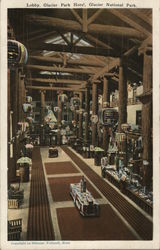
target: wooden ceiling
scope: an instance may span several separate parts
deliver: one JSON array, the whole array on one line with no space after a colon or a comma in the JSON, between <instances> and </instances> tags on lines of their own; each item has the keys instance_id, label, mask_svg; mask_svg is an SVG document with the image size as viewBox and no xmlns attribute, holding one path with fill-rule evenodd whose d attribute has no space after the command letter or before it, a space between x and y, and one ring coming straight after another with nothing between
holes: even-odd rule
<instances>
[{"instance_id":1,"label":"wooden ceiling","mask_svg":"<svg viewBox=\"0 0 160 250\"><path fill-rule=\"evenodd\" d=\"M138 56L138 49L141 45L148 37L152 37L152 9L8 9L8 20L14 32L16 40L22 42L27 48L29 52L29 58L27 66L25 67L27 78L27 84L37 87L44 86L49 87L52 82L54 87L65 88L79 88L84 91L86 84L96 81L101 82L101 79L109 72L112 80L110 88L113 90L118 87L118 66L121 57L126 59L128 81L134 82L142 80L143 64L143 56ZM99 88L102 89L102 84L99 84Z\"/></svg>"}]
</instances>

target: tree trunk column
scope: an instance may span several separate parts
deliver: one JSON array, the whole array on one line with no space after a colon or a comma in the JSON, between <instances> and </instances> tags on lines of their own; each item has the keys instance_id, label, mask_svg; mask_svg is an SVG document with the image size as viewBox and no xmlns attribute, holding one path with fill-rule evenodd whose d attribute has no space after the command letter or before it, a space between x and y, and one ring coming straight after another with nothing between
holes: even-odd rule
<instances>
[{"instance_id":1,"label":"tree trunk column","mask_svg":"<svg viewBox=\"0 0 160 250\"><path fill-rule=\"evenodd\" d=\"M45 91L40 91L41 95L41 125L45 124L44 123L44 116L45 102Z\"/></svg>"},{"instance_id":2,"label":"tree trunk column","mask_svg":"<svg viewBox=\"0 0 160 250\"><path fill-rule=\"evenodd\" d=\"M145 160L149 162L149 166L143 166L144 173L143 178L143 182L146 187L150 188L150 186L152 179L152 136L151 138L152 132L152 98L151 94L152 86L152 55L147 53L148 49L148 47L144 48L144 54L143 73L143 95L142 104L143 102L142 109L142 130L143 150L143 160Z\"/></svg>"},{"instance_id":3,"label":"tree trunk column","mask_svg":"<svg viewBox=\"0 0 160 250\"><path fill-rule=\"evenodd\" d=\"M79 115L79 139L81 139L83 135L83 114L80 110ZM82 109L83 105L83 94L81 91L80 96L80 109Z\"/></svg>"},{"instance_id":4,"label":"tree trunk column","mask_svg":"<svg viewBox=\"0 0 160 250\"><path fill-rule=\"evenodd\" d=\"M122 124L127 122L127 83L126 70L122 60L120 61L119 72L119 95L118 108L119 116L118 127L118 131L120 132L122 131L121 127L121 123Z\"/></svg>"},{"instance_id":5,"label":"tree trunk column","mask_svg":"<svg viewBox=\"0 0 160 250\"><path fill-rule=\"evenodd\" d=\"M87 87L85 94L85 137L84 139L86 144L89 140L89 114L90 110L89 103L90 103L89 96L90 92L89 94L89 87Z\"/></svg>"},{"instance_id":6,"label":"tree trunk column","mask_svg":"<svg viewBox=\"0 0 160 250\"><path fill-rule=\"evenodd\" d=\"M25 98L24 94L25 90L24 79L24 77L21 70L19 72L19 77L18 92L18 109L19 121L24 121L24 113L22 109L23 102L24 104L25 102Z\"/></svg>"},{"instance_id":7,"label":"tree trunk column","mask_svg":"<svg viewBox=\"0 0 160 250\"><path fill-rule=\"evenodd\" d=\"M104 77L103 86L103 108L108 106L110 101L109 90L109 79ZM107 154L109 142L109 137L108 128L109 127L105 126L103 128L103 147L105 154Z\"/></svg>"},{"instance_id":8,"label":"tree trunk column","mask_svg":"<svg viewBox=\"0 0 160 250\"><path fill-rule=\"evenodd\" d=\"M98 94L97 85L98 84L94 83L92 85L92 115L97 115L98 113ZM92 121L92 145L96 146L97 144L97 139L98 135L97 130L97 124L94 124Z\"/></svg>"},{"instance_id":9,"label":"tree trunk column","mask_svg":"<svg viewBox=\"0 0 160 250\"><path fill-rule=\"evenodd\" d=\"M58 111L57 121L58 125L57 142L58 143L56 144L61 145L61 127L62 113L62 104L60 100L59 95L56 97L58 98L57 101L59 110Z\"/></svg>"},{"instance_id":10,"label":"tree trunk column","mask_svg":"<svg viewBox=\"0 0 160 250\"><path fill-rule=\"evenodd\" d=\"M151 132L152 126L152 102L150 98L149 100L144 103L143 102L142 111L142 129L143 147L143 159L146 160L150 162L151 161L152 149L152 142L151 138L152 130ZM144 55L143 76L143 92L144 94L151 90L152 88L152 57L145 54Z\"/></svg>"}]
</instances>

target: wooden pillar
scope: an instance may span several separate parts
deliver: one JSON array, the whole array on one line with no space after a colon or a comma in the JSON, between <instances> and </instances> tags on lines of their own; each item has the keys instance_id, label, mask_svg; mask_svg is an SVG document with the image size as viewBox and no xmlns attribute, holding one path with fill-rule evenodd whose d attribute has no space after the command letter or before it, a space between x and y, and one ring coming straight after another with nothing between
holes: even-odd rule
<instances>
[{"instance_id":1,"label":"wooden pillar","mask_svg":"<svg viewBox=\"0 0 160 250\"><path fill-rule=\"evenodd\" d=\"M61 145L61 127L62 113L62 104L60 100L59 95L57 95L58 100L57 98L58 109L59 107L57 121L58 125L57 140L57 144L60 145Z\"/></svg>"},{"instance_id":2,"label":"wooden pillar","mask_svg":"<svg viewBox=\"0 0 160 250\"><path fill-rule=\"evenodd\" d=\"M118 108L119 116L118 127L118 131L121 132L122 130L120 125L127 122L127 79L125 65L123 63L122 59L120 60L119 73L119 95Z\"/></svg>"},{"instance_id":3,"label":"wooden pillar","mask_svg":"<svg viewBox=\"0 0 160 250\"><path fill-rule=\"evenodd\" d=\"M152 180L152 174L153 176L152 169L152 120L153 122L152 115L152 65L152 60L151 47L149 47L149 51L147 45L143 50L144 57L143 66L143 96L141 100L142 102L142 130L143 150L143 160L145 160L149 162L149 166L143 166L144 174L143 178L144 182L143 181L145 187L150 188L150 187Z\"/></svg>"},{"instance_id":4,"label":"wooden pillar","mask_svg":"<svg viewBox=\"0 0 160 250\"><path fill-rule=\"evenodd\" d=\"M98 84L94 83L92 85L92 115L98 115L98 92L97 85ZM97 145L98 137L97 128L97 124L93 123L92 124L92 145L95 146Z\"/></svg>"},{"instance_id":5,"label":"wooden pillar","mask_svg":"<svg viewBox=\"0 0 160 250\"><path fill-rule=\"evenodd\" d=\"M80 140L83 136L83 113L81 112L79 112L79 138ZM81 91L80 96L80 109L84 108L83 107L83 94Z\"/></svg>"},{"instance_id":6,"label":"wooden pillar","mask_svg":"<svg viewBox=\"0 0 160 250\"><path fill-rule=\"evenodd\" d=\"M10 122L11 127L10 128L10 139L12 139L12 144L10 148L12 150L13 148L13 157L10 157L10 179L11 181L15 180L16 176L16 164L18 157L17 147L16 138L17 129L18 117L18 81L19 83L18 69L14 70L16 71L10 71L10 80L12 83L13 84L9 84L10 92L10 109L14 112L9 112ZM13 94L14 92L14 96ZM14 137L14 141L13 139Z\"/></svg>"},{"instance_id":7,"label":"wooden pillar","mask_svg":"<svg viewBox=\"0 0 160 250\"><path fill-rule=\"evenodd\" d=\"M152 150L152 141L151 137L152 131L152 101L150 97L149 99L144 102L142 108L142 129L143 147L143 159L148 161L151 162ZM147 56L145 52L144 56L143 75L143 91L145 95L147 92L151 91L152 87L152 56L148 55Z\"/></svg>"},{"instance_id":8,"label":"wooden pillar","mask_svg":"<svg viewBox=\"0 0 160 250\"><path fill-rule=\"evenodd\" d=\"M24 121L24 113L22 109L22 106L25 101L24 91L25 91L24 81L24 77L23 72L21 69L18 74L19 78L18 76L18 121Z\"/></svg>"},{"instance_id":9,"label":"wooden pillar","mask_svg":"<svg viewBox=\"0 0 160 250\"><path fill-rule=\"evenodd\" d=\"M45 102L45 91L44 90L42 91L43 90L40 91L41 95L41 125L45 124L44 123L44 116Z\"/></svg>"},{"instance_id":10,"label":"wooden pillar","mask_svg":"<svg viewBox=\"0 0 160 250\"><path fill-rule=\"evenodd\" d=\"M110 101L109 84L109 80L108 76L106 79L104 76L103 85L103 107L107 107L107 103L108 105ZM105 126L103 128L103 147L105 154L107 154L109 142L109 137L108 128L109 127Z\"/></svg>"},{"instance_id":11,"label":"wooden pillar","mask_svg":"<svg viewBox=\"0 0 160 250\"><path fill-rule=\"evenodd\" d=\"M89 115L90 109L89 105L90 103L89 97L90 98L89 88L88 85L85 93L85 135L84 139L85 143L88 143L89 139L89 119L90 113Z\"/></svg>"}]
</instances>

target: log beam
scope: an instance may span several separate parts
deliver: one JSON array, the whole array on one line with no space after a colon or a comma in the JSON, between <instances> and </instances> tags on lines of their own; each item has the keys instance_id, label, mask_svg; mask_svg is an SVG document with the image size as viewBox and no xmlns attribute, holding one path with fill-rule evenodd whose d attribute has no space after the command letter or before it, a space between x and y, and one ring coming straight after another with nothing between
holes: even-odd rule
<instances>
[{"instance_id":1,"label":"log beam","mask_svg":"<svg viewBox=\"0 0 160 250\"><path fill-rule=\"evenodd\" d=\"M47 90L45 91L49 90L48 91L52 90L59 91L61 90L74 92L75 91L80 92L84 92L87 90L80 88L74 88L60 87L47 87L33 86L26 86L26 89L39 90Z\"/></svg>"},{"instance_id":2,"label":"log beam","mask_svg":"<svg viewBox=\"0 0 160 250\"><path fill-rule=\"evenodd\" d=\"M110 12L114 15L119 18L124 22L125 22L130 25L130 26L135 28L140 32L146 36L150 36L152 34L142 26L135 21L134 21L123 13L118 10L114 9L110 9L109 12Z\"/></svg>"},{"instance_id":3,"label":"log beam","mask_svg":"<svg viewBox=\"0 0 160 250\"><path fill-rule=\"evenodd\" d=\"M104 9L100 9L96 11L88 20L88 25L94 22L97 17L101 14Z\"/></svg>"},{"instance_id":4,"label":"log beam","mask_svg":"<svg viewBox=\"0 0 160 250\"><path fill-rule=\"evenodd\" d=\"M82 26L83 24L82 28L83 32L87 33L88 29L87 15L87 9L82 9L82 14L83 22Z\"/></svg>"},{"instance_id":5,"label":"log beam","mask_svg":"<svg viewBox=\"0 0 160 250\"><path fill-rule=\"evenodd\" d=\"M64 52L73 53L82 54L93 55L106 56L113 57L117 57L121 56L121 52L116 52L112 50L104 48L99 47L93 48L95 47L85 46L71 46L59 44L42 43L36 44L38 43L32 44L34 43L28 45L29 49L30 50L39 51L43 50L52 51Z\"/></svg>"},{"instance_id":6,"label":"log beam","mask_svg":"<svg viewBox=\"0 0 160 250\"><path fill-rule=\"evenodd\" d=\"M34 65L31 64L30 66L29 64L27 65L26 66L27 69L38 70L48 71L59 72L71 73L88 74L94 74L91 70L87 70L86 68L85 72L83 69L77 68L72 68L58 67L52 66L54 67L50 66Z\"/></svg>"},{"instance_id":7,"label":"log beam","mask_svg":"<svg viewBox=\"0 0 160 250\"><path fill-rule=\"evenodd\" d=\"M140 32L132 28L116 26L109 25L95 24L90 24L88 28L88 32L92 34L99 34L115 36L119 37L119 36L123 37L134 38L144 39L144 35ZM25 18L31 22L33 22L40 25L53 27L56 29L61 29L71 31L75 31L82 32L82 29L81 24L78 23L78 22L70 20L66 20L58 18L49 17L38 15L30 15Z\"/></svg>"},{"instance_id":8,"label":"log beam","mask_svg":"<svg viewBox=\"0 0 160 250\"><path fill-rule=\"evenodd\" d=\"M82 59L76 60L71 59L67 59L67 61L66 59L67 65L75 65L84 66L99 67L103 66L103 65L99 63L92 60L93 61L87 61ZM44 56L35 56L31 55L30 54L29 59L31 59L44 62L49 62L54 63L63 64L63 60L61 58L57 58Z\"/></svg>"},{"instance_id":9,"label":"log beam","mask_svg":"<svg viewBox=\"0 0 160 250\"><path fill-rule=\"evenodd\" d=\"M86 81L77 80L61 79L51 79L35 78L26 78L26 80L30 82L31 81L37 82L48 83L64 84L72 84L79 85L84 84L85 86L86 82Z\"/></svg>"},{"instance_id":10,"label":"log beam","mask_svg":"<svg viewBox=\"0 0 160 250\"><path fill-rule=\"evenodd\" d=\"M83 20L82 19L76 11L75 9L70 9L70 10L79 23L82 24L83 22Z\"/></svg>"}]
</instances>

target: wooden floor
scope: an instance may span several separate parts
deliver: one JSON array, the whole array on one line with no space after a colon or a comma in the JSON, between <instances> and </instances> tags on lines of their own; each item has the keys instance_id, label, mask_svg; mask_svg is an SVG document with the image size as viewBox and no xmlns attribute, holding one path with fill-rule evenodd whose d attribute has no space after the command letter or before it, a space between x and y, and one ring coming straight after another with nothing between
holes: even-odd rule
<instances>
[{"instance_id":1,"label":"wooden floor","mask_svg":"<svg viewBox=\"0 0 160 250\"><path fill-rule=\"evenodd\" d=\"M78 166L94 184L109 201L119 212L127 221L134 229L140 236L143 240L152 240L153 230L153 223L148 219L145 216L123 197L114 189L99 176L82 160L66 146L62 146L61 148L65 151Z\"/></svg>"},{"instance_id":2,"label":"wooden floor","mask_svg":"<svg viewBox=\"0 0 160 250\"><path fill-rule=\"evenodd\" d=\"M62 149L76 164L79 168L79 171L75 170L74 164L70 162L44 163L45 167L49 186L52 195L53 203L61 204L61 207L54 208L57 218L62 241L63 240L137 240L137 238L119 217L112 208L111 205L112 204L143 240L152 240L152 223L113 188L107 183L97 174L82 160L71 150L67 146L63 146ZM35 147L33 151L31 187L29 207L28 227L27 234L27 240L56 240L54 233L51 216L44 173L40 151L40 148ZM69 183L78 182L83 174L85 174L91 182L87 184L88 188L95 197L96 198L101 198L100 194L95 190L95 186L103 194L110 203L100 205L101 211L100 217L94 218L85 218L79 214L79 212L75 207L69 194ZM66 167L65 174L70 174L73 176L65 176L62 170ZM68 202L69 206L65 207L66 202ZM78 176L74 176L74 174L78 174ZM94 184L94 187L90 184Z\"/></svg>"},{"instance_id":3,"label":"wooden floor","mask_svg":"<svg viewBox=\"0 0 160 250\"><path fill-rule=\"evenodd\" d=\"M31 189L30 195L29 208L28 226L27 231L27 240L54 240L54 234L51 217L48 199L45 180L40 152L40 148L36 147L33 149L32 168Z\"/></svg>"}]
</instances>

